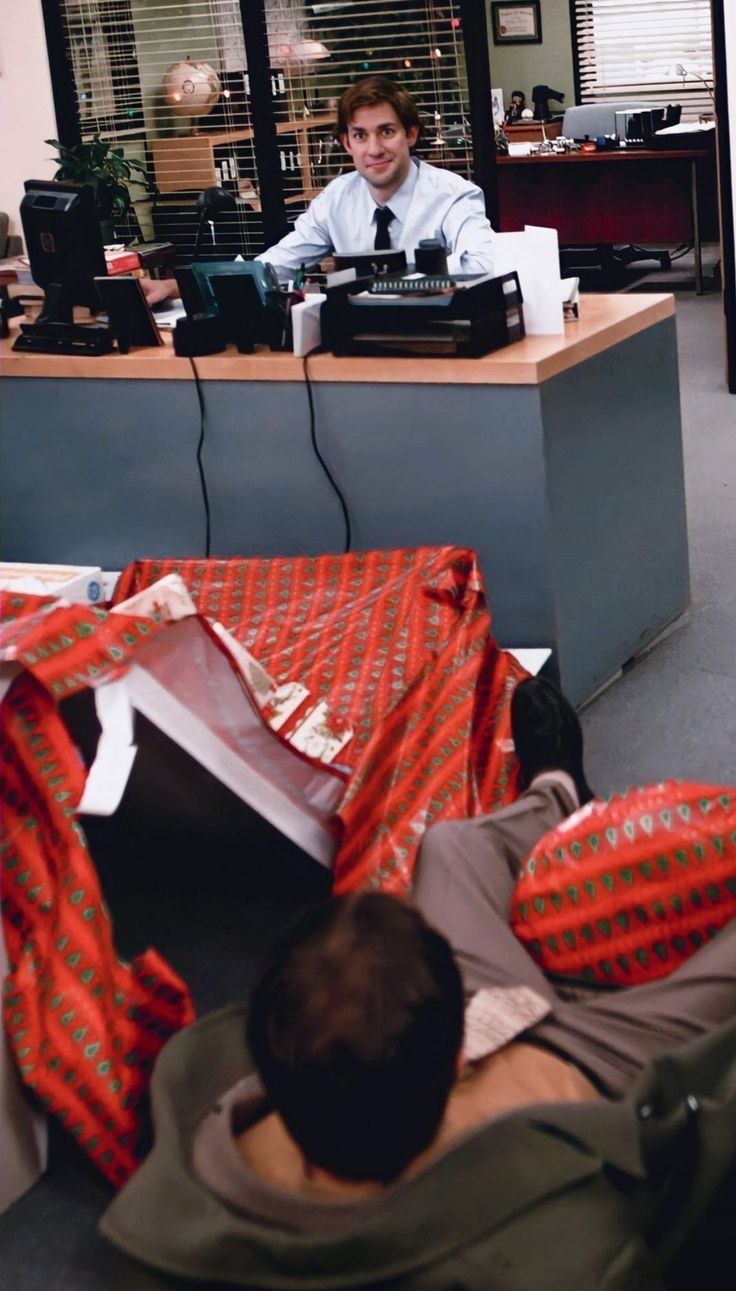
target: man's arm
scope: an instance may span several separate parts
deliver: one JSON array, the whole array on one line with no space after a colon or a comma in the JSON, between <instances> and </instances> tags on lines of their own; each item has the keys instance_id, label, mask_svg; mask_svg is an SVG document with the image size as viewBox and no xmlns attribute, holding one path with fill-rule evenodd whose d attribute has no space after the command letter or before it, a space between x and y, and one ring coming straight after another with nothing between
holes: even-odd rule
<instances>
[{"instance_id":1,"label":"man's arm","mask_svg":"<svg viewBox=\"0 0 736 1291\"><path fill-rule=\"evenodd\" d=\"M494 233L486 214L484 197L480 188L475 185L457 196L442 222L442 233L448 249L448 272L453 273L493 273L493 249Z\"/></svg>"},{"instance_id":2,"label":"man's arm","mask_svg":"<svg viewBox=\"0 0 736 1291\"><path fill-rule=\"evenodd\" d=\"M334 250L332 240L326 224L326 208L325 193L320 193L312 202L307 210L297 218L293 230L272 247L254 258L272 264L281 283L293 277L303 264L312 265Z\"/></svg>"},{"instance_id":3,"label":"man's arm","mask_svg":"<svg viewBox=\"0 0 736 1291\"><path fill-rule=\"evenodd\" d=\"M176 280L172 278L163 279L141 278L140 282L141 288L149 306L153 306L169 299L175 299L179 297L179 290Z\"/></svg>"}]
</instances>

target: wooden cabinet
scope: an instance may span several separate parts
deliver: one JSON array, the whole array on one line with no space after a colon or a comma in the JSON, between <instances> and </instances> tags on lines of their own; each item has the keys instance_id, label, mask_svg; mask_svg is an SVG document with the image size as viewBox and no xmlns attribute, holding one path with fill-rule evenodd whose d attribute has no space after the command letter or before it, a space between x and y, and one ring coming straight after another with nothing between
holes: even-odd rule
<instances>
[{"instance_id":1,"label":"wooden cabinet","mask_svg":"<svg viewBox=\"0 0 736 1291\"><path fill-rule=\"evenodd\" d=\"M556 121L540 122L532 120L526 122L505 125L503 129L509 141L524 143L529 142L536 143L554 139L560 137L562 128L562 119Z\"/></svg>"}]
</instances>

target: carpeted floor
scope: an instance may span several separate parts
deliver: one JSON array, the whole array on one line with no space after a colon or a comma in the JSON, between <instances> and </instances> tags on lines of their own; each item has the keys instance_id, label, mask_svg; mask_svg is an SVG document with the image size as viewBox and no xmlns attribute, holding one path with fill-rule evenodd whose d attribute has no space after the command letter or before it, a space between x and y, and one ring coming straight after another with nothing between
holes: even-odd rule
<instances>
[{"instance_id":1,"label":"carpeted floor","mask_svg":"<svg viewBox=\"0 0 736 1291\"><path fill-rule=\"evenodd\" d=\"M670 635L587 708L583 716L591 783L601 791L673 775L736 784L736 398L727 394L724 380L721 297L715 293L696 298L681 279L677 302L693 600L691 610ZM120 836L102 862L103 881L123 953L132 953L153 942L190 983L201 1011L245 993L265 948L292 913L324 890L324 874L316 869L291 882L278 858L270 854L267 868L233 849L207 856L185 839L170 839L164 848L153 836L144 847ZM108 1248L96 1232L97 1219L109 1196L108 1186L87 1163L68 1136L52 1127L49 1171L44 1178L0 1219L0 1291L110 1291ZM648 290L670 290L668 275L655 275L647 284ZM682 261L677 273L687 273L690 267Z\"/></svg>"}]
</instances>

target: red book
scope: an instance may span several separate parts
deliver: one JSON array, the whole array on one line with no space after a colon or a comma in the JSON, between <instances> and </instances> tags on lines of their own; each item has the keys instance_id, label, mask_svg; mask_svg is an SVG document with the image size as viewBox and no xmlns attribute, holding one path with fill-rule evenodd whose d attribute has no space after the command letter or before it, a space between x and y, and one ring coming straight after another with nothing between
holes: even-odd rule
<instances>
[{"instance_id":1,"label":"red book","mask_svg":"<svg viewBox=\"0 0 736 1291\"><path fill-rule=\"evenodd\" d=\"M139 255L135 252L126 250L118 251L109 251L105 250L105 256L108 275L115 275L130 272L141 268Z\"/></svg>"}]
</instances>

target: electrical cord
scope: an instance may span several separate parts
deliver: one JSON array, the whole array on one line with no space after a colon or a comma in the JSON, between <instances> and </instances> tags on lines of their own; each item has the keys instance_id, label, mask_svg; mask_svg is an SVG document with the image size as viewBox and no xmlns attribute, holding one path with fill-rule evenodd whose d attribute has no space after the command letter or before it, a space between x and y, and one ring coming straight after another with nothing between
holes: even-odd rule
<instances>
[{"instance_id":1,"label":"electrical cord","mask_svg":"<svg viewBox=\"0 0 736 1291\"><path fill-rule=\"evenodd\" d=\"M303 369L310 411L310 436L314 452L329 482L339 501L343 513L345 529L345 535L344 554L350 553L352 536L350 520L346 500L321 453L318 445L316 433L316 424L312 383L309 375L308 366L309 357L320 347L316 347L303 356Z\"/></svg>"},{"instance_id":2,"label":"electrical cord","mask_svg":"<svg viewBox=\"0 0 736 1291\"><path fill-rule=\"evenodd\" d=\"M673 262L681 258L694 249L694 242L687 242L678 246L674 251L670 253L670 260Z\"/></svg>"},{"instance_id":3,"label":"electrical cord","mask_svg":"<svg viewBox=\"0 0 736 1291\"><path fill-rule=\"evenodd\" d=\"M206 431L206 411L203 391L199 374L193 358L189 355L189 359L195 382L200 412L200 433L196 453L196 458L200 481L205 517L205 558L209 558L211 553L211 516L207 484L202 455Z\"/></svg>"}]
</instances>

